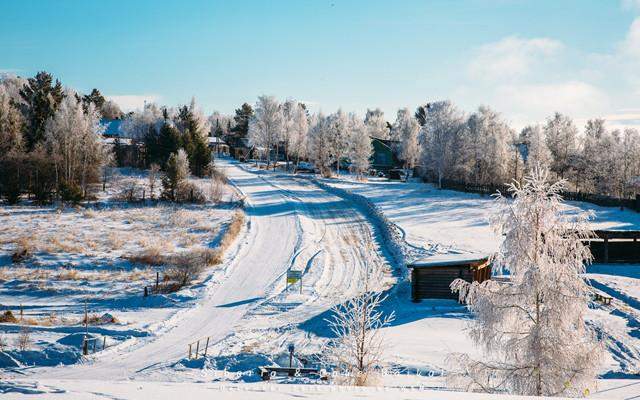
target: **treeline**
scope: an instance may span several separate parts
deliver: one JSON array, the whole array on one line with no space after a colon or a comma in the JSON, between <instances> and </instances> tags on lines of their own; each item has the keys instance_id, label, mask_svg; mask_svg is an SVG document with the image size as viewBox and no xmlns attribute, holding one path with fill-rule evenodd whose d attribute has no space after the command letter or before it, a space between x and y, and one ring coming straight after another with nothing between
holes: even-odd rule
<instances>
[{"instance_id":1,"label":"treeline","mask_svg":"<svg viewBox=\"0 0 640 400\"><path fill-rule=\"evenodd\" d=\"M420 138L420 157L424 175L435 182L446 179L477 185L495 185L521 179L524 173L538 165L550 169L557 178L566 179L570 184L569 189L574 191L623 198L633 197L639 188L640 164L640 134L635 128L607 130L604 119L592 119L587 122L581 135L571 117L558 113L551 116L542 124L528 126L517 132L508 125L497 112L487 107L482 107L468 116L459 111L451 102L434 102L418 109L415 115L421 125Z\"/></svg>"},{"instance_id":2,"label":"treeline","mask_svg":"<svg viewBox=\"0 0 640 400\"><path fill-rule=\"evenodd\" d=\"M83 96L63 86L48 73L41 72L28 79L11 76L0 77L0 193L11 203L16 203L22 194L27 193L39 202L47 202L55 198L74 201L85 198L89 184L99 181L103 167L111 162L113 156L101 143L103 128L100 121L104 114L114 117L121 117L123 112L113 103L105 100L97 89Z\"/></svg>"}]
</instances>

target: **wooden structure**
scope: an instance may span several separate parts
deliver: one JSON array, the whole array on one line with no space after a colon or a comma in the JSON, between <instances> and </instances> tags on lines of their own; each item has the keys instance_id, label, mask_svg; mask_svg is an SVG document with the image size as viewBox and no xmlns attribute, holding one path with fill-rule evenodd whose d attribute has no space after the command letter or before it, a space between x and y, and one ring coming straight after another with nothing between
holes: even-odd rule
<instances>
[{"instance_id":1,"label":"wooden structure","mask_svg":"<svg viewBox=\"0 0 640 400\"><path fill-rule=\"evenodd\" d=\"M640 263L640 231L633 231L596 230L594 232L596 237L588 240L586 242L590 249L594 258L593 262L602 263Z\"/></svg>"},{"instance_id":2,"label":"wooden structure","mask_svg":"<svg viewBox=\"0 0 640 400\"><path fill-rule=\"evenodd\" d=\"M280 375L285 375L291 377L299 377L303 376L316 377L322 380L328 380L328 373L324 370L320 370L316 368L307 368L285 367L266 366L262 368L262 366L258 368L258 372L262 380L269 380L273 377Z\"/></svg>"},{"instance_id":3,"label":"wooden structure","mask_svg":"<svg viewBox=\"0 0 640 400\"><path fill-rule=\"evenodd\" d=\"M228 155L230 150L228 145L221 138L217 137L208 137L208 145L214 154L219 155Z\"/></svg>"},{"instance_id":4,"label":"wooden structure","mask_svg":"<svg viewBox=\"0 0 640 400\"><path fill-rule=\"evenodd\" d=\"M371 168L380 171L386 172L392 169L401 167L400 161L398 160L396 148L399 143L398 141L388 140L371 137L373 151L370 160Z\"/></svg>"},{"instance_id":5,"label":"wooden structure","mask_svg":"<svg viewBox=\"0 0 640 400\"><path fill-rule=\"evenodd\" d=\"M459 278L463 279L469 282L476 281L481 282L490 279L491 275L491 268L489 262L489 257L485 255L463 254L450 254L446 255L437 255L414 261L407 266L411 271L411 292L412 300L416 302L422 299L431 298L458 299L458 295L450 290L450 284L455 280Z\"/></svg>"}]
</instances>

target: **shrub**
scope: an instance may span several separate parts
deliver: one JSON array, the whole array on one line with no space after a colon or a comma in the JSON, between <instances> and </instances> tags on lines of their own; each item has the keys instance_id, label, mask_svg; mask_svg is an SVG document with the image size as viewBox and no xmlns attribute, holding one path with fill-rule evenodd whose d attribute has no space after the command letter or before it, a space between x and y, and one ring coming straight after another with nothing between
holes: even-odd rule
<instances>
[{"instance_id":1,"label":"shrub","mask_svg":"<svg viewBox=\"0 0 640 400\"><path fill-rule=\"evenodd\" d=\"M150 265L157 266L165 264L165 259L162 253L162 249L157 246L152 246L144 249L143 251L136 255L131 255L124 257L132 263L137 264Z\"/></svg>"},{"instance_id":2,"label":"shrub","mask_svg":"<svg viewBox=\"0 0 640 400\"><path fill-rule=\"evenodd\" d=\"M61 182L59 188L59 192L61 197L63 201L69 201L73 203L78 203L82 200L83 196L83 192L81 187L75 183L69 182Z\"/></svg>"},{"instance_id":3,"label":"shrub","mask_svg":"<svg viewBox=\"0 0 640 400\"><path fill-rule=\"evenodd\" d=\"M16 249L12 255L12 262L17 263L21 262L27 259L32 255L33 251L33 246L30 238L26 236L17 240L16 245Z\"/></svg>"},{"instance_id":4,"label":"shrub","mask_svg":"<svg viewBox=\"0 0 640 400\"><path fill-rule=\"evenodd\" d=\"M30 335L31 333L29 328L25 326L24 325L21 329L19 334L16 340L16 346L19 350L24 351L28 349L30 347L31 343L31 339Z\"/></svg>"},{"instance_id":5,"label":"shrub","mask_svg":"<svg viewBox=\"0 0 640 400\"><path fill-rule=\"evenodd\" d=\"M9 309L2 314L0 314L0 323L17 323L18 321L17 319Z\"/></svg>"},{"instance_id":6,"label":"shrub","mask_svg":"<svg viewBox=\"0 0 640 400\"><path fill-rule=\"evenodd\" d=\"M205 203L207 199L202 190L198 186L191 182L185 180L179 184L175 196L174 201L186 203L187 202L196 203L200 204Z\"/></svg>"}]
</instances>

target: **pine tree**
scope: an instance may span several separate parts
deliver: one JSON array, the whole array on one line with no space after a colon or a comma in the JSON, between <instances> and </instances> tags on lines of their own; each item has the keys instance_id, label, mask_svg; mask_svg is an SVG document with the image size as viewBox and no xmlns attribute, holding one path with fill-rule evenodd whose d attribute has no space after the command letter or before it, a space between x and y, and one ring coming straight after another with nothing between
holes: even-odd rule
<instances>
[{"instance_id":1,"label":"pine tree","mask_svg":"<svg viewBox=\"0 0 640 400\"><path fill-rule=\"evenodd\" d=\"M163 188L162 197L168 200L175 201L181 184L189 177L189 164L187 154L183 149L179 149L176 153L171 154L166 164L164 177L162 179L162 184Z\"/></svg>"},{"instance_id":2,"label":"pine tree","mask_svg":"<svg viewBox=\"0 0 640 400\"><path fill-rule=\"evenodd\" d=\"M254 114L253 108L248 103L244 103L240 108L235 110L235 115L233 118L236 124L233 128L229 129L241 137L245 137L248 135L249 127L249 122L251 118Z\"/></svg>"},{"instance_id":3,"label":"pine tree","mask_svg":"<svg viewBox=\"0 0 640 400\"><path fill-rule=\"evenodd\" d=\"M43 71L36 74L36 76L28 79L28 83L23 87L20 93L24 103L21 106L21 110L25 118L25 143L27 151L31 151L36 144L44 140L45 134L45 126L49 118L53 117L64 96L62 85L57 79L53 85L53 77L48 73Z\"/></svg>"}]
</instances>

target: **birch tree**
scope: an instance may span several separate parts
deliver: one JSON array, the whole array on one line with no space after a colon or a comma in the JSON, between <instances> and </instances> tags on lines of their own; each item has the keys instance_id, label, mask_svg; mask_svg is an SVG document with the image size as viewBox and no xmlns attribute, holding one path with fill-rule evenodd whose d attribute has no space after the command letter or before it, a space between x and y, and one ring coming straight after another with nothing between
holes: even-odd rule
<instances>
[{"instance_id":1,"label":"birch tree","mask_svg":"<svg viewBox=\"0 0 640 400\"><path fill-rule=\"evenodd\" d=\"M534 125L523 128L518 139L526 145L527 153L525 167L528 172L532 171L536 166L540 166L546 168L550 167L551 159L551 155L546 143L543 129L538 125Z\"/></svg>"},{"instance_id":2,"label":"birch tree","mask_svg":"<svg viewBox=\"0 0 640 400\"><path fill-rule=\"evenodd\" d=\"M321 113L314 117L315 122L310 128L308 140L308 155L323 176L327 177L331 177L331 167L336 159L333 150L333 134L331 126L331 122L329 118Z\"/></svg>"},{"instance_id":3,"label":"birch tree","mask_svg":"<svg viewBox=\"0 0 640 400\"><path fill-rule=\"evenodd\" d=\"M569 117L559 113L555 113L552 117L548 118L544 128L547 145L551 153L552 158L551 169L559 178L567 178L572 166L572 161L577 153L577 129Z\"/></svg>"},{"instance_id":4,"label":"birch tree","mask_svg":"<svg viewBox=\"0 0 640 400\"><path fill-rule=\"evenodd\" d=\"M369 136L381 139L389 139L390 133L387 122L384 117L384 112L377 108L373 110L367 109L364 121Z\"/></svg>"},{"instance_id":5,"label":"birch tree","mask_svg":"<svg viewBox=\"0 0 640 400\"><path fill-rule=\"evenodd\" d=\"M450 101L442 101L429 104L424 110L424 123L421 130L422 146L422 163L429 170L435 173L438 183L438 187L442 188L442 178L450 178L456 168L463 168L464 163L459 161L464 160L467 149L464 139L465 129L465 122L462 114Z\"/></svg>"},{"instance_id":6,"label":"birch tree","mask_svg":"<svg viewBox=\"0 0 640 400\"><path fill-rule=\"evenodd\" d=\"M507 167L509 163L511 153L509 144L512 136L512 131L496 111L482 105L478 110L469 117L467 124L468 145L470 152L473 182L477 184L492 184L506 182L509 176Z\"/></svg>"},{"instance_id":7,"label":"birch tree","mask_svg":"<svg viewBox=\"0 0 640 400\"><path fill-rule=\"evenodd\" d=\"M334 156L336 164L337 174L340 175L340 164L347 153L349 143L349 123L347 115L340 109L337 112L332 114L328 117L330 129L330 142L331 150Z\"/></svg>"},{"instance_id":8,"label":"birch tree","mask_svg":"<svg viewBox=\"0 0 640 400\"><path fill-rule=\"evenodd\" d=\"M499 250L493 261L493 269L509 271L510 280L506 283L493 280L470 283L460 279L452 282L452 290L458 291L461 300L466 301L475 318L470 327L471 338L485 351L482 360L473 360L468 355L453 354L450 359L461 369L451 375L450 385L461 385L467 390L494 392L506 391L513 394L543 396L586 396L593 388L603 354L603 348L592 328L587 325L585 319L588 308L590 288L581 275L591 258L590 250L582 241L591 235L587 226L588 214L566 216L563 212L561 193L566 182L548 183L549 173L536 167L524 180L524 184L514 183L509 187L514 199L509 199L499 194L498 199L502 212L493 223L498 233L505 236Z\"/></svg>"},{"instance_id":9,"label":"birch tree","mask_svg":"<svg viewBox=\"0 0 640 400\"><path fill-rule=\"evenodd\" d=\"M285 145L285 150L287 161L287 171L289 168L290 155L296 156L298 162L301 156L304 156L304 149L306 145L306 138L308 131L308 122L304 107L301 103L293 100L288 100L283 105L284 126L283 129L283 141Z\"/></svg>"},{"instance_id":10,"label":"birch tree","mask_svg":"<svg viewBox=\"0 0 640 400\"><path fill-rule=\"evenodd\" d=\"M53 117L48 120L45 129L45 141L48 152L52 155L54 160L58 185L79 185L85 194L88 184L99 179L102 166L107 163L111 155L101 141L104 128L100 123L100 115L93 104L89 104L87 113L84 112L82 102L78 100L74 94L67 92Z\"/></svg>"},{"instance_id":11,"label":"birch tree","mask_svg":"<svg viewBox=\"0 0 640 400\"><path fill-rule=\"evenodd\" d=\"M281 104L272 96L263 96L258 97L255 107L255 114L250 118L248 135L249 141L252 145L265 148L267 156L267 168L269 168L271 159L271 150L278 145L281 138L284 124L284 119Z\"/></svg>"},{"instance_id":12,"label":"birch tree","mask_svg":"<svg viewBox=\"0 0 640 400\"><path fill-rule=\"evenodd\" d=\"M356 173L358 179L363 179L365 173L368 171L370 163L370 158L373 152L373 148L371 139L367 132L364 122L356 115L350 112L348 119L348 127L349 135L347 155L351 163L351 170Z\"/></svg>"},{"instance_id":13,"label":"birch tree","mask_svg":"<svg viewBox=\"0 0 640 400\"><path fill-rule=\"evenodd\" d=\"M420 150L418 136L420 130L420 126L417 121L408 108L403 108L398 111L396 120L392 128L393 135L399 142L399 157L404 163L405 169L412 169L416 164L420 154Z\"/></svg>"}]
</instances>

